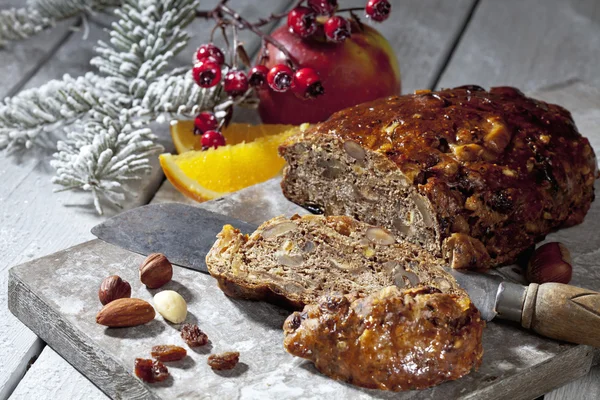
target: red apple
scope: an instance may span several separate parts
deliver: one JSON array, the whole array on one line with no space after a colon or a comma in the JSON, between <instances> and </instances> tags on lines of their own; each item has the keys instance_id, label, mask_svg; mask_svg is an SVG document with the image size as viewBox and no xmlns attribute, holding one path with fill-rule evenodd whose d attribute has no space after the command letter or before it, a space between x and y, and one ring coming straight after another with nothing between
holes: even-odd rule
<instances>
[{"instance_id":1,"label":"red apple","mask_svg":"<svg viewBox=\"0 0 600 400\"><path fill-rule=\"evenodd\" d=\"M364 24L364 31L353 23L351 37L340 43L332 43L320 38L303 39L289 31L288 26L282 26L272 34L273 38L280 42L291 54L301 67L310 67L317 71L326 94L313 99L302 99L295 95L291 90L281 93L265 88L258 90L260 99L259 112L263 123L280 124L300 124L306 122L314 123L325 120L336 111L364 102L387 96L400 94L401 89L400 72L396 57L389 43L377 30ZM285 64L285 55L269 43L268 48L269 58L265 65L270 68L277 64Z\"/></svg>"}]
</instances>

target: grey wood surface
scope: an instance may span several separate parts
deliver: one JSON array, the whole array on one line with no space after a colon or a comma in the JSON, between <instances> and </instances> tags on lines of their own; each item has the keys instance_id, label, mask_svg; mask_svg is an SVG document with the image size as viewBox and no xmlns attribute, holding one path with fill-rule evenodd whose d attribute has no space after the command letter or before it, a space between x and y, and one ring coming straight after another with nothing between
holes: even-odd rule
<instances>
[{"instance_id":1,"label":"grey wood surface","mask_svg":"<svg viewBox=\"0 0 600 400\"><path fill-rule=\"evenodd\" d=\"M470 21L439 82L437 87L448 87L466 84L479 84L485 86L513 85L529 91L541 87L571 79L579 79L591 85L600 86L600 2L596 0L501 0L480 0Z\"/></svg>"},{"instance_id":2,"label":"grey wood surface","mask_svg":"<svg viewBox=\"0 0 600 400\"><path fill-rule=\"evenodd\" d=\"M429 0L425 1L394 1L393 19L378 26L392 43L400 59L405 92L434 85L442 71L446 71L438 85L449 86L474 82L484 85L509 83L531 88L545 83L562 81L568 77L582 77L588 82L597 82L598 48L598 2L593 0L549 1L536 0L495 2L491 1L471 1L449 2ZM63 202L75 204L82 202L82 197L70 195L61 199L49 194L47 181L51 175L46 164L28 160L22 172L11 166L6 159L0 158L0 170L9 181L19 180L20 185L0 185L0 201L4 206L4 199L10 199L13 208L3 216L4 227L0 229L0 244L6 244L0 251L7 263L0 263L0 304L5 304L6 269L17 263L87 239L87 231L79 236L68 231L80 221L78 215L83 213L90 221L93 215L88 206L67 208L68 213L60 211ZM0 97L24 87L31 87L69 71L76 76L78 67L87 69L84 60L95 40L84 42L78 32L71 33L66 30L73 21L68 21L66 25L0 51ZM39 352L43 344L1 307L0 312L0 354L8 354L6 361L0 365L0 399L6 397L23 374L30 358ZM549 396L553 400L561 398L562 394L577 395L571 398L598 398L600 376L598 372L594 378L589 376L577 387ZM14 395L31 393L33 399L42 387L53 393L51 386L40 385L52 368L38 364L39 377L32 376L33 368ZM62 365L60 377L51 377L58 382L67 382L74 387L85 384L85 379L71 367ZM177 199L179 194L171 192L167 182L156 194L156 199L167 198ZM36 210L31 218L49 222L44 227L28 228L29 211ZM257 13L262 15L273 7L248 1ZM200 41L205 35L201 21L194 21L194 28ZM113 18L99 15L91 19L105 27ZM461 36L463 25L469 17L470 8L476 3L480 3ZM2 0L0 8L24 3L18 0ZM455 54L445 66L446 57L452 53L455 39L459 42ZM45 183L37 196L31 192L40 181ZM50 364L53 357L40 357L37 363ZM44 67L52 68L57 75L44 76ZM182 54L179 61L183 66L188 63L187 55ZM78 40L78 44L61 49L73 40ZM19 238L26 245L18 246L15 237ZM32 82L28 79L37 73L38 80ZM35 205L29 205L29 198L36 198ZM483 50L481 58L472 49ZM67 238L59 236L67 231ZM43 350L42 356L52 351Z\"/></svg>"}]
</instances>

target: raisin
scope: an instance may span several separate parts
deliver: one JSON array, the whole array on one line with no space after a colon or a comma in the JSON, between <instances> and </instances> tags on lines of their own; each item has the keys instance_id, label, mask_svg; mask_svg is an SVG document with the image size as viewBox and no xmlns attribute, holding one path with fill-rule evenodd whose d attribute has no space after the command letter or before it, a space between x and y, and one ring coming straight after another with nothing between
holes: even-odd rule
<instances>
[{"instance_id":1,"label":"raisin","mask_svg":"<svg viewBox=\"0 0 600 400\"><path fill-rule=\"evenodd\" d=\"M320 215L324 214L324 210L323 206L319 205L315 203L304 203L306 204L302 205L303 207L313 214Z\"/></svg>"},{"instance_id":2,"label":"raisin","mask_svg":"<svg viewBox=\"0 0 600 400\"><path fill-rule=\"evenodd\" d=\"M169 374L167 367L161 362L157 360L137 358L136 357L134 370L137 377L146 382L151 383L164 381L168 378Z\"/></svg>"},{"instance_id":3,"label":"raisin","mask_svg":"<svg viewBox=\"0 0 600 400\"><path fill-rule=\"evenodd\" d=\"M184 324L181 330L181 336L186 343L191 347L197 347L206 345L208 342L208 336L195 324Z\"/></svg>"},{"instance_id":4,"label":"raisin","mask_svg":"<svg viewBox=\"0 0 600 400\"><path fill-rule=\"evenodd\" d=\"M219 354L213 354L209 356L207 362L210 367L214 370L228 370L232 369L236 366L239 361L239 352L226 352Z\"/></svg>"},{"instance_id":5,"label":"raisin","mask_svg":"<svg viewBox=\"0 0 600 400\"><path fill-rule=\"evenodd\" d=\"M160 345L152 347L151 356L161 362L177 361L183 359L187 354L186 350L181 347L173 345Z\"/></svg>"},{"instance_id":6,"label":"raisin","mask_svg":"<svg viewBox=\"0 0 600 400\"><path fill-rule=\"evenodd\" d=\"M290 331L294 331L298 329L301 325L302 320L301 316L299 312L294 312L291 316L287 318L285 322L286 326Z\"/></svg>"},{"instance_id":7,"label":"raisin","mask_svg":"<svg viewBox=\"0 0 600 400\"><path fill-rule=\"evenodd\" d=\"M509 192L505 190L499 190L501 191L496 191L492 193L489 200L489 204L492 209L498 212L503 213L507 213L513 209L513 201L511 196Z\"/></svg>"}]
</instances>

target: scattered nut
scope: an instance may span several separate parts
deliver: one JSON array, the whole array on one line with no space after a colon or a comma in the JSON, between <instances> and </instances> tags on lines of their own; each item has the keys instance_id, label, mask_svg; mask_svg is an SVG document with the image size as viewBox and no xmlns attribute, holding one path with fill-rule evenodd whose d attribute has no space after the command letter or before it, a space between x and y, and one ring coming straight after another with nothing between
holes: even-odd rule
<instances>
[{"instance_id":1,"label":"scattered nut","mask_svg":"<svg viewBox=\"0 0 600 400\"><path fill-rule=\"evenodd\" d=\"M159 382L163 381L167 379L169 375L168 368L161 362L156 360L148 359L136 358L135 360L134 369L135 375L142 380L149 383Z\"/></svg>"},{"instance_id":2,"label":"scattered nut","mask_svg":"<svg viewBox=\"0 0 600 400\"><path fill-rule=\"evenodd\" d=\"M181 335L182 339L186 342L188 346L193 347L198 347L206 345L208 342L208 336L195 324L184 324L181 329Z\"/></svg>"},{"instance_id":3,"label":"scattered nut","mask_svg":"<svg viewBox=\"0 0 600 400\"><path fill-rule=\"evenodd\" d=\"M562 243L556 242L551 242L543 245L534 251L533 255L529 261L526 273L526 277L530 282L537 283L555 282L568 284L572 277L572 260L569 250Z\"/></svg>"},{"instance_id":4,"label":"scattered nut","mask_svg":"<svg viewBox=\"0 0 600 400\"><path fill-rule=\"evenodd\" d=\"M173 269L171 264L167 258L163 254L157 253L153 253L148 256L140 266L139 270L141 282L151 289L159 288L170 281L173 275Z\"/></svg>"},{"instance_id":5,"label":"scattered nut","mask_svg":"<svg viewBox=\"0 0 600 400\"><path fill-rule=\"evenodd\" d=\"M187 315L187 304L180 294L171 290L166 290L158 293L154 296L154 304L158 312L167 320L177 324L183 322Z\"/></svg>"},{"instance_id":6,"label":"scattered nut","mask_svg":"<svg viewBox=\"0 0 600 400\"><path fill-rule=\"evenodd\" d=\"M214 370L229 370L234 368L238 364L239 360L239 352L227 352L219 354L211 354L208 358L207 364Z\"/></svg>"},{"instance_id":7,"label":"scattered nut","mask_svg":"<svg viewBox=\"0 0 600 400\"><path fill-rule=\"evenodd\" d=\"M369 227L366 232L366 237L372 242L379 245L391 245L395 243L395 239L389 232L382 228L378 227Z\"/></svg>"},{"instance_id":8,"label":"scattered nut","mask_svg":"<svg viewBox=\"0 0 600 400\"><path fill-rule=\"evenodd\" d=\"M171 345L159 345L157 346L153 346L151 352L152 357L161 362L165 362L176 361L183 359L187 355L187 351L183 348L179 346Z\"/></svg>"},{"instance_id":9,"label":"scattered nut","mask_svg":"<svg viewBox=\"0 0 600 400\"><path fill-rule=\"evenodd\" d=\"M101 284L98 294L99 299L103 306L115 300L121 298L129 298L131 295L131 287L128 282L123 280L117 275L113 275L104 279Z\"/></svg>"},{"instance_id":10,"label":"scattered nut","mask_svg":"<svg viewBox=\"0 0 600 400\"><path fill-rule=\"evenodd\" d=\"M105 305L96 316L96 321L98 324L110 327L130 327L144 324L154 319L155 315L155 310L149 303L141 299L131 298L119 298Z\"/></svg>"}]
</instances>

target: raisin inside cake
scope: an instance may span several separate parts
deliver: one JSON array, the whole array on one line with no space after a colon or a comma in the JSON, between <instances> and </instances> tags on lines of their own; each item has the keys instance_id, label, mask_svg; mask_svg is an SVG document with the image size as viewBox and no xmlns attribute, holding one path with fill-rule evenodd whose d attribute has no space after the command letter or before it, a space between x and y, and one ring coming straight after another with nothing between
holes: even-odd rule
<instances>
[{"instance_id":1,"label":"raisin inside cake","mask_svg":"<svg viewBox=\"0 0 600 400\"><path fill-rule=\"evenodd\" d=\"M388 230L357 221L347 216L333 216L329 217L308 215L303 217L295 216L290 219L278 217L264 223L250 236L244 235L230 225L225 226L206 258L206 262L211 275L217 279L220 287L229 296L249 299L270 301L295 309L313 302L320 296L328 292L354 293L360 296L369 294L390 285L406 288L427 285L438 288L444 292L466 297L466 293L460 288L454 278L442 268L441 262L418 246L408 243L398 243Z\"/></svg>"},{"instance_id":2,"label":"raisin inside cake","mask_svg":"<svg viewBox=\"0 0 600 400\"><path fill-rule=\"evenodd\" d=\"M453 267L480 269L513 262L520 253L554 229L581 223L594 197L593 185L597 174L596 158L588 140L579 133L569 112L562 107L529 98L515 88L505 87L492 88L489 92L474 85L435 92L421 91L413 95L385 98L346 109L335 114L328 120L292 137L280 147L280 154L287 160L282 187L285 197L298 204L320 210L327 215L348 215L365 222L387 228L395 235L449 260Z\"/></svg>"}]
</instances>

